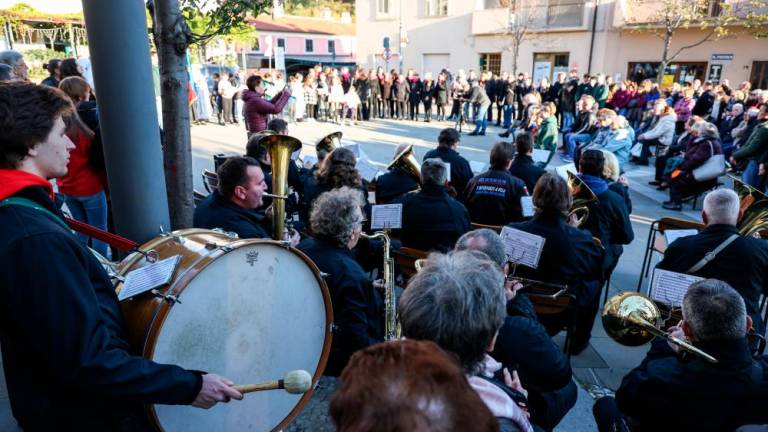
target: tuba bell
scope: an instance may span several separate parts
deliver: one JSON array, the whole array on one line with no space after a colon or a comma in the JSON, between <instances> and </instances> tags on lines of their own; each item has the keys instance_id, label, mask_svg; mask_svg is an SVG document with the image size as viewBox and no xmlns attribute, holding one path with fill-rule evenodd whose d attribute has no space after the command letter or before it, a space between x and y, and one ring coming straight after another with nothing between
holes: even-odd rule
<instances>
[{"instance_id":1,"label":"tuba bell","mask_svg":"<svg viewBox=\"0 0 768 432\"><path fill-rule=\"evenodd\" d=\"M322 151L329 153L336 149L341 147L341 139L343 135L342 131L338 131L330 134L318 141L315 147L318 153Z\"/></svg>"},{"instance_id":2,"label":"tuba bell","mask_svg":"<svg viewBox=\"0 0 768 432\"><path fill-rule=\"evenodd\" d=\"M742 215L737 226L739 234L745 236L750 236L761 231L768 229L768 197L759 190L747 184L735 177L731 176L734 184L734 190L740 198L740 208Z\"/></svg>"},{"instance_id":3,"label":"tuba bell","mask_svg":"<svg viewBox=\"0 0 768 432\"><path fill-rule=\"evenodd\" d=\"M288 190L288 183L287 185L289 163L292 163L291 158L292 153L302 148L302 142L296 138L285 135L272 134L263 136L259 141L259 145L264 145L270 154L272 173L272 197L275 198L273 202L273 210L272 225L273 231L272 235L274 240L283 240L283 235L285 228L286 209L285 209Z\"/></svg>"},{"instance_id":4,"label":"tuba bell","mask_svg":"<svg viewBox=\"0 0 768 432\"><path fill-rule=\"evenodd\" d=\"M573 199L571 208L568 215L569 220L572 214L581 215L581 216L577 218L577 226L583 225L589 217L589 210L587 205L592 202L598 202L598 198L594 193L581 178L569 171L568 172L568 186Z\"/></svg>"},{"instance_id":5,"label":"tuba bell","mask_svg":"<svg viewBox=\"0 0 768 432\"><path fill-rule=\"evenodd\" d=\"M408 145L405 149L401 151L387 167L387 169L391 169L398 168L412 176L417 181L415 182L420 183L420 171L421 165L416 158L413 149L413 145Z\"/></svg>"}]
</instances>

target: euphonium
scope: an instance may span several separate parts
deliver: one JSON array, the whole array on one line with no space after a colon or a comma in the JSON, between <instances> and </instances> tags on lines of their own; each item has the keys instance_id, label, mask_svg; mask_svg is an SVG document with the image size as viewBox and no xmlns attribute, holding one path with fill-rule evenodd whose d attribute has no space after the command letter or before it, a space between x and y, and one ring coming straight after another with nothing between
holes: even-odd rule
<instances>
[{"instance_id":1,"label":"euphonium","mask_svg":"<svg viewBox=\"0 0 768 432\"><path fill-rule=\"evenodd\" d=\"M768 197L756 188L752 187L735 177L731 176L734 183L734 188L740 199L740 209L743 213L737 227L740 235L749 236L757 232L768 229Z\"/></svg>"},{"instance_id":2,"label":"euphonium","mask_svg":"<svg viewBox=\"0 0 768 432\"><path fill-rule=\"evenodd\" d=\"M568 186L571 192L573 199L571 208L567 219L570 219L571 215L576 214L576 215L583 214L583 215L577 218L577 226L583 225L589 217L589 211L587 204L598 201L597 197L581 178L569 171L568 172Z\"/></svg>"},{"instance_id":3,"label":"euphonium","mask_svg":"<svg viewBox=\"0 0 768 432\"><path fill-rule=\"evenodd\" d=\"M385 321L384 340L393 340L400 337L400 331L397 320L396 307L394 272L394 260L390 254L391 241L388 234L383 231L379 231L371 235L361 234L362 237L369 239L381 239L383 242L383 248L384 264L383 268L385 315Z\"/></svg>"},{"instance_id":4,"label":"euphonium","mask_svg":"<svg viewBox=\"0 0 768 432\"><path fill-rule=\"evenodd\" d=\"M399 168L409 174L420 184L420 172L421 166L415 156L413 149L413 145L408 145L405 149L400 152L387 167L387 169Z\"/></svg>"},{"instance_id":5,"label":"euphonium","mask_svg":"<svg viewBox=\"0 0 768 432\"><path fill-rule=\"evenodd\" d=\"M685 341L667 334L658 328L661 323L661 312L654 302L645 295L635 292L624 292L613 297L606 302L602 315L603 326L607 334L618 343L628 346L638 346L649 342L656 337L661 337L675 344L685 351L698 356L712 363L719 362L715 358Z\"/></svg>"},{"instance_id":6,"label":"euphonium","mask_svg":"<svg viewBox=\"0 0 768 432\"><path fill-rule=\"evenodd\" d=\"M318 141L315 147L317 152L324 151L327 153L329 153L334 150L341 147L341 138L344 134L340 131L338 131L330 134Z\"/></svg>"},{"instance_id":7,"label":"euphonium","mask_svg":"<svg viewBox=\"0 0 768 432\"><path fill-rule=\"evenodd\" d=\"M292 163L291 158L291 154L295 151L301 149L302 145L301 141L293 137L285 135L266 135L259 140L259 144L265 146L268 150L271 159L272 177L272 188L273 204L273 215L272 219L273 237L274 240L284 240L283 236L285 228L285 222L286 212L285 208L288 189L287 179L288 177L288 164Z\"/></svg>"}]
</instances>

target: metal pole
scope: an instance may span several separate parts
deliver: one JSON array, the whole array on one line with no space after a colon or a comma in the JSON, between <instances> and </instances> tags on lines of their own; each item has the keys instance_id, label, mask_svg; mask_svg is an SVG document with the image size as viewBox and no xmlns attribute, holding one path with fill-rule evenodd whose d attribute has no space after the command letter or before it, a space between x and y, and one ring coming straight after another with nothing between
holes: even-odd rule
<instances>
[{"instance_id":1,"label":"metal pole","mask_svg":"<svg viewBox=\"0 0 768 432\"><path fill-rule=\"evenodd\" d=\"M124 1L82 0L96 91L99 96L99 110L114 221L117 233L140 243L155 237L161 229L169 232L170 227L162 153L150 59L146 17L143 1Z\"/></svg>"},{"instance_id":2,"label":"metal pole","mask_svg":"<svg viewBox=\"0 0 768 432\"><path fill-rule=\"evenodd\" d=\"M399 43L400 47L399 54L399 73L402 74L404 65L405 48L406 44L404 39L405 33L404 15L403 6L403 2L404 1L400 0L399 5Z\"/></svg>"},{"instance_id":3,"label":"metal pole","mask_svg":"<svg viewBox=\"0 0 768 432\"><path fill-rule=\"evenodd\" d=\"M599 0L593 0L594 6L592 23L590 45L588 61L587 73L591 74L591 70L593 58L594 44L595 44L596 28L598 13L598 8Z\"/></svg>"}]
</instances>

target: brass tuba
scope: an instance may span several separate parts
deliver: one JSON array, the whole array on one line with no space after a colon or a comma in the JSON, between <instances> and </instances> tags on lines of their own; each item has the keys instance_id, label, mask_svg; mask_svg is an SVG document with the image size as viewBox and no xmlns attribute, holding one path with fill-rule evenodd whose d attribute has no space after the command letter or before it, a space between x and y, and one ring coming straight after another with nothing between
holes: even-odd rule
<instances>
[{"instance_id":1,"label":"brass tuba","mask_svg":"<svg viewBox=\"0 0 768 432\"><path fill-rule=\"evenodd\" d=\"M420 184L420 171L421 165L416 158L413 149L413 145L408 145L405 149L400 152L387 167L388 171L390 169L399 168L410 175Z\"/></svg>"},{"instance_id":2,"label":"brass tuba","mask_svg":"<svg viewBox=\"0 0 768 432\"><path fill-rule=\"evenodd\" d=\"M322 151L329 153L336 149L341 147L341 139L343 135L342 131L338 131L330 134L318 141L315 147L318 153Z\"/></svg>"},{"instance_id":3,"label":"brass tuba","mask_svg":"<svg viewBox=\"0 0 768 432\"><path fill-rule=\"evenodd\" d=\"M385 321L384 340L392 340L400 338L400 329L397 321L396 308L394 260L391 256L391 241L389 235L384 231L380 231L370 235L363 233L360 235L367 239L381 239L383 242L383 248L384 264L383 268L385 315Z\"/></svg>"},{"instance_id":4,"label":"brass tuba","mask_svg":"<svg viewBox=\"0 0 768 432\"><path fill-rule=\"evenodd\" d=\"M618 343L628 346L639 346L649 342L656 337L662 337L675 344L685 351L698 356L712 363L718 363L717 359L685 341L667 334L658 328L661 323L661 312L654 302L645 295L635 292L624 292L613 297L606 302L602 314L602 323L607 334Z\"/></svg>"},{"instance_id":5,"label":"brass tuba","mask_svg":"<svg viewBox=\"0 0 768 432\"><path fill-rule=\"evenodd\" d=\"M583 225L589 217L589 210L587 206L589 203L598 201L597 197L581 178L569 171L568 172L568 186L573 199L571 207L567 219L570 219L571 215L576 214L577 216L581 214L583 215L577 218L577 226Z\"/></svg>"},{"instance_id":6,"label":"brass tuba","mask_svg":"<svg viewBox=\"0 0 768 432\"><path fill-rule=\"evenodd\" d=\"M274 240L283 240L283 235L285 228L285 222L286 212L285 208L288 189L287 181L289 164L292 163L291 156L294 151L301 149L302 145L301 141L291 136L273 134L264 136L259 140L259 144L266 147L270 155L272 172L272 194L267 196L273 196L273 212L272 223L273 233L272 235Z\"/></svg>"},{"instance_id":7,"label":"brass tuba","mask_svg":"<svg viewBox=\"0 0 768 432\"><path fill-rule=\"evenodd\" d=\"M768 197L757 189L747 184L735 177L731 176L734 184L734 189L740 199L740 209L743 213L738 225L739 234L746 236L750 236L758 232L768 229Z\"/></svg>"}]
</instances>

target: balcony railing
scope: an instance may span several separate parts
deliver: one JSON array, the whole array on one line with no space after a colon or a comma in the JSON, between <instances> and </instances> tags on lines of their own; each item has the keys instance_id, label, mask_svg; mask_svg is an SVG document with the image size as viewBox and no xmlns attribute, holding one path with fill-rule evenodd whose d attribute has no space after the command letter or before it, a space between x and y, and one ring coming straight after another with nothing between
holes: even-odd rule
<instances>
[{"instance_id":1,"label":"balcony railing","mask_svg":"<svg viewBox=\"0 0 768 432\"><path fill-rule=\"evenodd\" d=\"M583 0L517 0L516 16L510 16L510 10L504 7L477 11L473 12L472 27L472 34L491 34L503 31L511 25L525 25L534 30L555 30L579 28L586 28L584 19L585 7Z\"/></svg>"}]
</instances>

